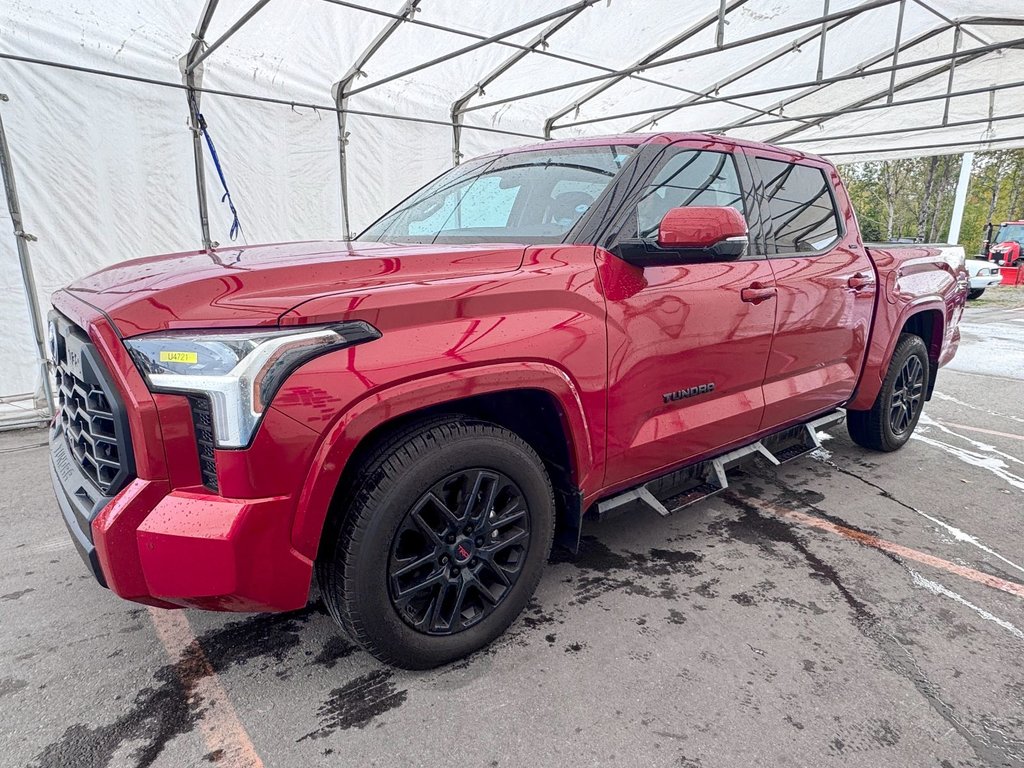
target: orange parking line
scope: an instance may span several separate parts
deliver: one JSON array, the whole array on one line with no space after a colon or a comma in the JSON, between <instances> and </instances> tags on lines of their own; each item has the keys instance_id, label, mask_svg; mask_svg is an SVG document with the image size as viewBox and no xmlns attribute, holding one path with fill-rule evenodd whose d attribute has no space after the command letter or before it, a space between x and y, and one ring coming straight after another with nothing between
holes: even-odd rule
<instances>
[{"instance_id":1,"label":"orange parking line","mask_svg":"<svg viewBox=\"0 0 1024 768\"><path fill-rule=\"evenodd\" d=\"M824 519L798 511L776 506L759 499L745 498L759 508L806 525L843 536L864 545L899 556L904 559L927 565L1024 599L1024 585L987 574L914 549L836 524Z\"/></svg>"},{"instance_id":2,"label":"orange parking line","mask_svg":"<svg viewBox=\"0 0 1024 768\"><path fill-rule=\"evenodd\" d=\"M179 611L150 608L149 614L157 634L169 657L177 666L186 694L191 698L200 696L206 707L200 726L208 753L218 766L229 768L263 768L263 764L244 726L241 722L220 680L193 633L186 617Z\"/></svg>"}]
</instances>

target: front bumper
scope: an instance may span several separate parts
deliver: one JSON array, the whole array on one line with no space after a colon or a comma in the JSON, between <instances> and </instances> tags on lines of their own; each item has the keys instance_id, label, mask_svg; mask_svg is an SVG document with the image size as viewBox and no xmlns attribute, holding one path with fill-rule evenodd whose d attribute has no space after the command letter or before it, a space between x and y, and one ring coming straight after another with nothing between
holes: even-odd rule
<instances>
[{"instance_id":1,"label":"front bumper","mask_svg":"<svg viewBox=\"0 0 1024 768\"><path fill-rule=\"evenodd\" d=\"M970 280L970 289L983 289L1001 284L1002 278L1001 274L997 274L993 275L989 275L973 277Z\"/></svg>"},{"instance_id":2,"label":"front bumper","mask_svg":"<svg viewBox=\"0 0 1024 768\"><path fill-rule=\"evenodd\" d=\"M99 513L92 526L98 564L109 585L120 597L146 603L234 611L290 611L305 606L312 574L312 562L290 547L292 506L289 498L228 499L209 493L203 487L169 490L166 481L135 480Z\"/></svg>"},{"instance_id":3,"label":"front bumper","mask_svg":"<svg viewBox=\"0 0 1024 768\"><path fill-rule=\"evenodd\" d=\"M97 580L123 598L150 605L240 611L293 610L305 606L312 574L312 559L293 549L292 530L297 494L274 483L283 466L306 466L293 445L312 445L304 428L275 413L270 416L298 429L294 434L279 428L272 439L264 434L245 457L230 456L224 463L230 467L220 491L245 498L225 498L202 486L196 444L187 401L182 396L151 396L128 357L122 342L107 320L88 305L64 293L54 297L60 311L88 336L87 348L95 370L108 387L111 403L123 408L126 455L130 455L129 476L104 494L70 453L63 420L58 417L50 434L50 474L57 502L76 547ZM273 475L263 465L278 469Z\"/></svg>"},{"instance_id":4,"label":"front bumper","mask_svg":"<svg viewBox=\"0 0 1024 768\"><path fill-rule=\"evenodd\" d=\"M109 586L101 569L92 536L92 521L112 499L99 493L71 459L62 426L58 424L50 435L50 470L51 480L60 511L77 550L99 583L104 586Z\"/></svg>"}]
</instances>

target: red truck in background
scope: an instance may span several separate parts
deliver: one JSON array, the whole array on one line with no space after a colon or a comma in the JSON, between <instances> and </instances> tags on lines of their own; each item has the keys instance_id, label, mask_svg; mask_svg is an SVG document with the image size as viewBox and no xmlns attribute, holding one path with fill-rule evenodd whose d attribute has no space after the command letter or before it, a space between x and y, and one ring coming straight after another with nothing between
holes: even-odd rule
<instances>
[{"instance_id":1,"label":"red truck in background","mask_svg":"<svg viewBox=\"0 0 1024 768\"><path fill-rule=\"evenodd\" d=\"M54 295L49 336L62 405L50 437L54 488L68 528L97 579L122 597L154 606L280 612L305 606L314 577L333 617L365 649L390 664L421 669L457 659L495 639L516 618L534 591L554 538L573 548L584 520L646 506L667 514L726 486L728 469L754 452L778 463L815 447L818 429L846 418L852 439L870 449L892 452L909 440L938 372L957 349L967 286L962 250L928 246L866 247L837 170L820 157L705 134L630 135L543 144L491 155L457 166L415 193L350 242L313 242L226 248L127 261L80 280Z\"/></svg>"}]
</instances>

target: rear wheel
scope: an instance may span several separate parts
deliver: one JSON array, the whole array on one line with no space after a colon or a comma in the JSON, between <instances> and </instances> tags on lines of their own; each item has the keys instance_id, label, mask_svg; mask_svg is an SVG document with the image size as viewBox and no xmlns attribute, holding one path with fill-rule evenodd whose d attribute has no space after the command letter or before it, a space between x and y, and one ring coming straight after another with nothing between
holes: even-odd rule
<instances>
[{"instance_id":1,"label":"rear wheel","mask_svg":"<svg viewBox=\"0 0 1024 768\"><path fill-rule=\"evenodd\" d=\"M511 624L533 594L552 544L555 517L553 491L543 463L531 447L515 434L491 423L455 417L441 421L434 420L403 432L368 458L349 492L344 523L334 528L317 563L317 578L330 613L357 642L382 661L410 669L430 668L458 659L490 643Z\"/></svg>"},{"instance_id":2,"label":"rear wheel","mask_svg":"<svg viewBox=\"0 0 1024 768\"><path fill-rule=\"evenodd\" d=\"M973 300L978 298L984 294L985 290L984 287L979 289L970 289L968 292L968 299Z\"/></svg>"},{"instance_id":3,"label":"rear wheel","mask_svg":"<svg viewBox=\"0 0 1024 768\"><path fill-rule=\"evenodd\" d=\"M850 436L859 445L872 450L887 452L897 450L908 441L920 418L928 388L930 371L926 345L920 337L910 334L902 334L894 352L883 385L871 409L864 411L848 411L847 424Z\"/></svg>"}]
</instances>

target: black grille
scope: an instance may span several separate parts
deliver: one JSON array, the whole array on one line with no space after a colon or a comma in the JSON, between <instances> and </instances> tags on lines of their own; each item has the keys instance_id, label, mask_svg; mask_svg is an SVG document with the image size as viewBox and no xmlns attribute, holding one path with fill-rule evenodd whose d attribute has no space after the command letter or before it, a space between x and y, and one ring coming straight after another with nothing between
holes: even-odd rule
<instances>
[{"instance_id":1,"label":"black grille","mask_svg":"<svg viewBox=\"0 0 1024 768\"><path fill-rule=\"evenodd\" d=\"M215 457L214 424L211 404L209 398L204 396L188 396L190 404L203 484L212 491L217 492L218 488Z\"/></svg>"},{"instance_id":2,"label":"black grille","mask_svg":"<svg viewBox=\"0 0 1024 768\"><path fill-rule=\"evenodd\" d=\"M131 451L123 409L91 343L79 329L60 315L51 320L51 353L54 358L60 421L73 461L104 496L112 496L124 487L132 472Z\"/></svg>"}]
</instances>

